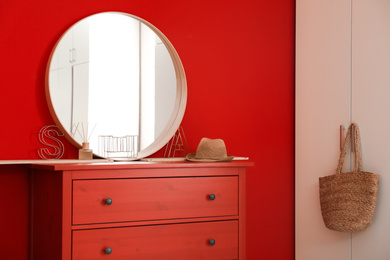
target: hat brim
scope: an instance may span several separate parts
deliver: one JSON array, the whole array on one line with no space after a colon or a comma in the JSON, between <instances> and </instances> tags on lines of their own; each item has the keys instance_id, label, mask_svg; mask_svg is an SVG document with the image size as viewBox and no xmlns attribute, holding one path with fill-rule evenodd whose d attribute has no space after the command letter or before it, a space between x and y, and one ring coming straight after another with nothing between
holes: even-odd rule
<instances>
[{"instance_id":1,"label":"hat brim","mask_svg":"<svg viewBox=\"0 0 390 260\"><path fill-rule=\"evenodd\" d=\"M196 158L196 153L191 153L186 156L186 160L190 161L199 162L229 162L233 160L234 156L230 155L229 155L226 157L213 159L209 158L205 159L200 158Z\"/></svg>"}]
</instances>

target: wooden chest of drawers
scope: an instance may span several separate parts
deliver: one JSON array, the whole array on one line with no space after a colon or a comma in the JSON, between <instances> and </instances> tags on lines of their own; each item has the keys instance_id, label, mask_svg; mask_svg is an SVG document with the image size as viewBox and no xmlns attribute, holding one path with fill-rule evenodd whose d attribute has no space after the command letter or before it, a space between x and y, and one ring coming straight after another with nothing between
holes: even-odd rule
<instances>
[{"instance_id":1,"label":"wooden chest of drawers","mask_svg":"<svg viewBox=\"0 0 390 260\"><path fill-rule=\"evenodd\" d=\"M60 259L74 260L95 259L184 259L188 260L208 259L212 260L225 259L245 259L245 167L251 164L247 162L209 163L195 163L185 162L165 163L134 162L113 164L70 164L32 165L31 212L31 232L30 251L31 259L47 260Z\"/></svg>"}]
</instances>

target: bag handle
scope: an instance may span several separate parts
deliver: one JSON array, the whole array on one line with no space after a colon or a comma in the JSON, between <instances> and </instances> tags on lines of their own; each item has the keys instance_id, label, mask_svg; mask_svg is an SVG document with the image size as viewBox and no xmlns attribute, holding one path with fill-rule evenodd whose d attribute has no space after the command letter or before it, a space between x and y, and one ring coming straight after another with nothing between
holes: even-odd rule
<instances>
[{"instance_id":1,"label":"bag handle","mask_svg":"<svg viewBox=\"0 0 390 260\"><path fill-rule=\"evenodd\" d=\"M340 153L338 164L336 171L336 174L340 174L342 171L343 166L346 155L346 151L349 143L352 132L353 132L353 140L355 148L354 155L354 172L362 172L362 168L361 149L361 142L359 128L357 124L352 122L348 129L344 142L342 149Z\"/></svg>"}]
</instances>

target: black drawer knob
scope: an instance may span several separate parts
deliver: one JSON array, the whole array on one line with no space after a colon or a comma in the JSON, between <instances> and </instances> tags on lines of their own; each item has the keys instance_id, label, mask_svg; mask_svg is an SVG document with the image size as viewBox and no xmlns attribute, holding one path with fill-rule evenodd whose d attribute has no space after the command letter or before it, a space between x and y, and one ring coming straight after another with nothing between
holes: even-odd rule
<instances>
[{"instance_id":1,"label":"black drawer knob","mask_svg":"<svg viewBox=\"0 0 390 260\"><path fill-rule=\"evenodd\" d=\"M105 202L107 206L108 205L111 205L112 203L112 199L111 198L107 198Z\"/></svg>"},{"instance_id":2,"label":"black drawer knob","mask_svg":"<svg viewBox=\"0 0 390 260\"><path fill-rule=\"evenodd\" d=\"M215 194L211 194L210 196L209 194L209 199L211 200L215 200L216 198Z\"/></svg>"},{"instance_id":3,"label":"black drawer knob","mask_svg":"<svg viewBox=\"0 0 390 260\"><path fill-rule=\"evenodd\" d=\"M111 254L112 252L112 248L108 247L105 249L105 253L107 254Z\"/></svg>"},{"instance_id":4,"label":"black drawer knob","mask_svg":"<svg viewBox=\"0 0 390 260\"><path fill-rule=\"evenodd\" d=\"M215 245L215 240L213 239L212 238L209 242L210 245L213 246Z\"/></svg>"}]
</instances>

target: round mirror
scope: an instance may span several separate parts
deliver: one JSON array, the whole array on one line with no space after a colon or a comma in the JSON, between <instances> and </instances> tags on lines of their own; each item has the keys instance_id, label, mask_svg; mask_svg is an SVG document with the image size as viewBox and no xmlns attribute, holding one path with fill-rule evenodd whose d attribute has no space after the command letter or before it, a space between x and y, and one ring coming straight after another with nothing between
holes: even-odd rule
<instances>
[{"instance_id":1,"label":"round mirror","mask_svg":"<svg viewBox=\"0 0 390 260\"><path fill-rule=\"evenodd\" d=\"M184 114L187 96L187 88L184 68L176 51L167 38L154 26L142 19L128 14L115 12L94 14L78 22L70 28L60 37L51 54L46 73L46 96L50 112L55 122L70 142L80 149L85 141L97 156L119 160L133 160L146 157L161 149L177 131Z\"/></svg>"}]
</instances>

